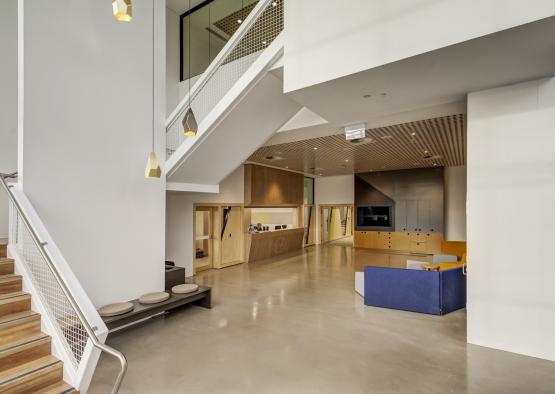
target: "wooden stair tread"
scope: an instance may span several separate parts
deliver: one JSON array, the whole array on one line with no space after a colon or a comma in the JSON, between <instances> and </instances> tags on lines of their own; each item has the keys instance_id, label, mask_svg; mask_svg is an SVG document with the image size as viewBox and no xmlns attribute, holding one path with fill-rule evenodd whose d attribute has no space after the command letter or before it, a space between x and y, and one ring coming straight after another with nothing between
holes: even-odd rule
<instances>
[{"instance_id":1,"label":"wooden stair tread","mask_svg":"<svg viewBox=\"0 0 555 394\"><path fill-rule=\"evenodd\" d=\"M0 300L2 300L17 297L21 296L28 295L28 293L21 291L17 291L15 292L0 294Z\"/></svg>"},{"instance_id":2,"label":"wooden stair tread","mask_svg":"<svg viewBox=\"0 0 555 394\"><path fill-rule=\"evenodd\" d=\"M0 371L0 393L2 390L2 386L11 382L18 379L26 377L35 372L41 371L46 368L58 365L62 366L62 362L58 359L52 355L48 355L26 363L19 365L4 371Z\"/></svg>"},{"instance_id":3,"label":"wooden stair tread","mask_svg":"<svg viewBox=\"0 0 555 394\"><path fill-rule=\"evenodd\" d=\"M7 352L17 348L19 348L38 343L44 340L48 341L52 338L47 334L41 332L3 345L0 349L0 356L5 352Z\"/></svg>"},{"instance_id":4,"label":"wooden stair tread","mask_svg":"<svg viewBox=\"0 0 555 394\"><path fill-rule=\"evenodd\" d=\"M66 383L62 381L61 382L54 384L36 392L35 394L70 394L78 393L73 387Z\"/></svg>"},{"instance_id":5,"label":"wooden stair tread","mask_svg":"<svg viewBox=\"0 0 555 394\"><path fill-rule=\"evenodd\" d=\"M0 325L4 323L5 323L29 317L40 316L39 314L31 310L27 310L27 311L18 312L3 316L0 316Z\"/></svg>"},{"instance_id":6,"label":"wooden stair tread","mask_svg":"<svg viewBox=\"0 0 555 394\"><path fill-rule=\"evenodd\" d=\"M7 282L17 280L22 278L22 276L21 275L13 274L7 274L3 275L0 275L0 283L5 282Z\"/></svg>"},{"instance_id":7,"label":"wooden stair tread","mask_svg":"<svg viewBox=\"0 0 555 394\"><path fill-rule=\"evenodd\" d=\"M45 334L40 334L19 343L11 344L11 346L0 350L0 370L3 370L35 360L39 358L47 356L51 354L51 337Z\"/></svg>"}]
</instances>

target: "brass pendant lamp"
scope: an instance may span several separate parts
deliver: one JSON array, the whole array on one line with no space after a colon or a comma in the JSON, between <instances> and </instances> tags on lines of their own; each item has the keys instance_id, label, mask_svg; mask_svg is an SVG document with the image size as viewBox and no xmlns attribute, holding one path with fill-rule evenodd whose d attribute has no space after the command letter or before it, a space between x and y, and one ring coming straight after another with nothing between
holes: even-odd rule
<instances>
[{"instance_id":1,"label":"brass pendant lamp","mask_svg":"<svg viewBox=\"0 0 555 394\"><path fill-rule=\"evenodd\" d=\"M188 98L188 108L182 121L183 131L184 135L188 137L196 137L198 130L198 125L194 114L191 107L191 0L189 0L189 11L188 18L189 16L188 27L188 85L189 89Z\"/></svg>"},{"instance_id":2,"label":"brass pendant lamp","mask_svg":"<svg viewBox=\"0 0 555 394\"><path fill-rule=\"evenodd\" d=\"M145 171L145 178L161 178L161 169L158 162L155 151L154 147L155 137L155 1L157 0L152 0L152 70L152 150L148 156L147 163Z\"/></svg>"},{"instance_id":3,"label":"brass pendant lamp","mask_svg":"<svg viewBox=\"0 0 555 394\"><path fill-rule=\"evenodd\" d=\"M131 0L113 0L112 5L113 10L113 14L117 21L121 21L128 22L132 20L132 7Z\"/></svg>"}]
</instances>

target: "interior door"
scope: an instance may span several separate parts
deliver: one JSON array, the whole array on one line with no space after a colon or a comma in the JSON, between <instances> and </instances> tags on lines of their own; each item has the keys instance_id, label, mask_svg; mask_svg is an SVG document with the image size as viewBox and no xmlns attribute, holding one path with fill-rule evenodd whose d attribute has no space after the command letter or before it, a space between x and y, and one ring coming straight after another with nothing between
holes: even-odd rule
<instances>
[{"instance_id":1,"label":"interior door","mask_svg":"<svg viewBox=\"0 0 555 394\"><path fill-rule=\"evenodd\" d=\"M212 252L212 212L210 208L202 208L198 207L195 212L195 252L194 267L196 272L212 268L213 259Z\"/></svg>"},{"instance_id":2,"label":"interior door","mask_svg":"<svg viewBox=\"0 0 555 394\"><path fill-rule=\"evenodd\" d=\"M221 249L222 263L223 265L239 261L241 260L242 237L241 218L241 207L226 207L222 210L223 214L222 222Z\"/></svg>"}]
</instances>

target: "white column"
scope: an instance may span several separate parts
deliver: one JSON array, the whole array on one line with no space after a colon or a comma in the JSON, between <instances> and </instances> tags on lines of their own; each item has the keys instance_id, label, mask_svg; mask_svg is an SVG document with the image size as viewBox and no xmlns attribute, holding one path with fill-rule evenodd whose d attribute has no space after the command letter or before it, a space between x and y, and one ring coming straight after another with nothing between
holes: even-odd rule
<instances>
[{"instance_id":1,"label":"white column","mask_svg":"<svg viewBox=\"0 0 555 394\"><path fill-rule=\"evenodd\" d=\"M553 247L555 236L555 134L554 130L555 110L555 79L543 79L470 94L468 98L468 171L467 231L468 237L468 342L485 346L551 360L555 360L555 296L554 285L555 269Z\"/></svg>"},{"instance_id":2,"label":"white column","mask_svg":"<svg viewBox=\"0 0 555 394\"><path fill-rule=\"evenodd\" d=\"M165 177L154 180L144 178L147 155L151 149L153 100L152 89L152 14L153 0L133 0L133 21L128 23L115 21L109 1L71 0L44 1L40 0L24 0L25 62L23 168L25 175L23 189L76 275L96 306L137 298L143 293L162 290L164 286L165 210ZM155 145L158 159L164 163L165 73L165 3L156 0L156 53L154 57L156 69L155 111L154 116L156 131Z\"/></svg>"}]
</instances>

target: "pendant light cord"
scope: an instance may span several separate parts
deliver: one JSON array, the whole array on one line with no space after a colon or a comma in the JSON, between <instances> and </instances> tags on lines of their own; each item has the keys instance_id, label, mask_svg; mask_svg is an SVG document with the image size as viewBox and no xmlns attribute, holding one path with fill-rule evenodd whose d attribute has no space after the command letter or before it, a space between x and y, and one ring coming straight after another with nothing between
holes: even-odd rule
<instances>
[{"instance_id":1,"label":"pendant light cord","mask_svg":"<svg viewBox=\"0 0 555 394\"><path fill-rule=\"evenodd\" d=\"M157 0L152 0L152 150L154 153L155 131L155 74L155 16L155 1Z\"/></svg>"},{"instance_id":2,"label":"pendant light cord","mask_svg":"<svg viewBox=\"0 0 555 394\"><path fill-rule=\"evenodd\" d=\"M191 23L192 19L191 10L191 0L189 0L189 13L188 18L189 16L188 35L188 45L189 49L188 64L188 69L189 73L188 77L188 91L189 89L188 98L188 107L191 108Z\"/></svg>"}]
</instances>

